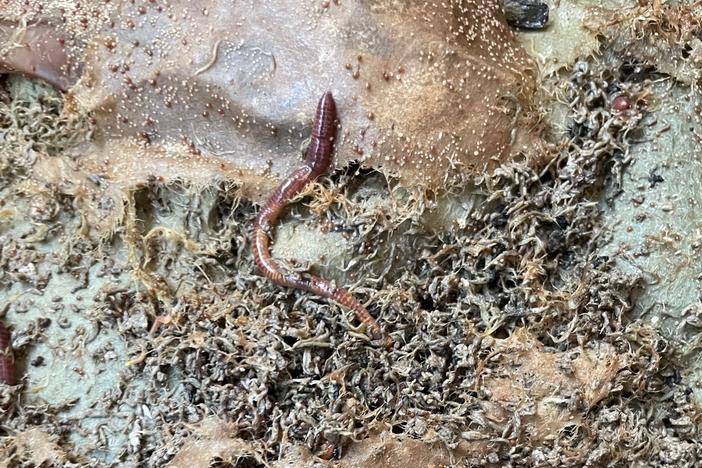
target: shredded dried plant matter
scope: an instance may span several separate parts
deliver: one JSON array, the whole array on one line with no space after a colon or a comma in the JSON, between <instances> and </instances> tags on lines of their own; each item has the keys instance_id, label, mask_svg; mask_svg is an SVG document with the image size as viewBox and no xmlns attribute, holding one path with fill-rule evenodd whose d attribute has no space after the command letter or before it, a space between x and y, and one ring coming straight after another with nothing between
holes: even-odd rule
<instances>
[{"instance_id":1,"label":"shredded dried plant matter","mask_svg":"<svg viewBox=\"0 0 702 468\"><path fill-rule=\"evenodd\" d=\"M17 77L7 77L5 84L0 92L0 128L2 128L3 143L0 147L0 177L8 178L23 174L35 163L39 155L55 156L61 154L67 149L90 137L91 125L84 115L65 108L63 96L45 84L37 83L32 84Z\"/></svg>"},{"instance_id":2,"label":"shredded dried plant matter","mask_svg":"<svg viewBox=\"0 0 702 468\"><path fill-rule=\"evenodd\" d=\"M0 425L7 436L0 441L0 458L20 467L43 462L49 455L78 465L135 464L155 466L201 463L251 465L319 461L314 455L344 455L341 466L380 466L388 460L375 455L384 450L398 460L502 466L626 465L633 460L652 465L687 466L701 458L698 413L671 360L672 348L652 329L627 317L641 279L614 273L611 260L596 254L603 234L597 200L602 185L617 185L629 160L628 143L637 132L649 98L648 68L632 63L582 61L562 80L560 97L569 112L567 136L545 168L512 162L475 181L483 203L455 218L452 229L427 234L425 215L432 199L409 194L394 179L355 167L311 188L310 210L297 206L289 215L344 235L351 260L337 277L367 304L396 340L392 351L374 347L352 325L352 314L324 300L269 284L255 271L247 242L255 209L235 184L200 187L153 178L128 190L125 204L104 192L104 180L84 174L61 154L88 125L81 120L73 130L52 98L24 101L9 84L0 112L5 122L19 122L28 108L33 113L26 126L13 124L7 134L10 151L3 151L0 217L0 292L13 294L18 286L32 293L2 310L15 327L18 356L25 356L67 324L60 299L42 319L18 326L56 279L74 278L78 284L70 294L95 297L89 306L76 306L73 317L88 317L102 334L117 333L129 349L123 359L109 346L89 353L81 333L53 351L102 361L104 372L126 363L114 385L78 414L70 412L77 403L45 404L33 394L40 385L0 390ZM111 244L90 239L90 226L106 216L118 221ZM626 113L612 110L618 97L630 103ZM111 424L90 426L85 422L107 416ZM36 159L20 159L26 147L38 153ZM32 373L42 362L34 359L23 367ZM39 114L55 121L45 126Z\"/></svg>"},{"instance_id":3,"label":"shredded dried plant matter","mask_svg":"<svg viewBox=\"0 0 702 468\"><path fill-rule=\"evenodd\" d=\"M596 428L625 427L632 416L645 417L638 406L650 403L669 374L654 331L624 322L638 278L620 277L610 271L611 262L594 254L599 234L599 211L593 198L608 176L615 185L627 161L627 138L640 119L646 83L631 81L627 66L616 72L590 71L590 63L580 62L564 85L564 98L572 108L571 137L548 167L539 173L520 164L505 165L481 182L487 196L481 209L459 221L455 230L430 237L409 236L397 242L395 253L406 260L401 271L377 273L370 262L360 268L357 293L368 298L397 343L391 354L368 345L350 326L344 311L308 296L272 287L255 275L244 243L251 218L249 206L236 198L220 201L214 227L234 244L214 245L211 256L223 261L204 269L209 286L180 295L171 313L173 326L160 329L160 334L147 349L139 372L155 376L154 389L166 384L173 373L186 380L184 389L196 420L200 406L237 425L237 433L260 445L261 456L276 456L297 440L315 452L389 427L397 434L443 444L478 462L536 464L546 460L560 464L603 463L623 456L610 439L599 438ZM344 210L332 203L327 218L358 233L355 249L388 240L387 224L359 217L363 200L342 178ZM670 406L649 416L647 429L619 433L616 443L637 445L636 437L652 437L667 417L682 418L691 405ZM688 427L676 434L683 461L696 457ZM634 104L630 113L612 112L613 99L625 94ZM149 272L178 285L163 262L151 262ZM169 455L156 448L147 460L164 461ZM526 385L533 381L562 382L558 387ZM658 455L645 446L637 456L650 459ZM515 381L525 382L522 393L509 390ZM521 341L523 355L515 348L519 336L529 336ZM181 253L175 261L193 262ZM160 251L171 251L165 238ZM530 359L538 356L545 361L542 366ZM686 398L681 387L674 398ZM580 354L590 365L579 364Z\"/></svg>"},{"instance_id":4,"label":"shredded dried plant matter","mask_svg":"<svg viewBox=\"0 0 702 468\"><path fill-rule=\"evenodd\" d=\"M592 14L585 22L586 27L594 33L607 35L610 42L609 52L614 55L634 57L661 72L670 75L680 82L696 86L702 76L702 41L699 36L702 31L702 6L697 2L672 2L661 0L638 0L635 5L602 15Z\"/></svg>"},{"instance_id":5,"label":"shredded dried plant matter","mask_svg":"<svg viewBox=\"0 0 702 468\"><path fill-rule=\"evenodd\" d=\"M355 275L353 289L391 333L397 345L390 351L372 346L352 324L351 313L310 295L275 287L256 274L247 243L255 210L235 186L223 185L196 191L184 184L165 184L155 179L130 194L125 210L125 226L114 237L125 242L129 254L120 268L105 266L115 280L105 280L87 314L104 326L118 331L129 345L128 365L116 385L88 414L111 414L116 408L130 417L117 432L124 439L121 448L105 459L158 466L192 460L226 463L270 463L298 452L300 446L317 455L350 453L340 464L379 463L352 442L371 436L368 448L391 436L392 453L407 454L423 443L428 461L527 466L621 463L634 458L654 463L685 464L699 457L698 429L688 391L676 379L667 345L653 330L626 319L639 278L614 274L611 260L596 255L601 232L597 195L604 184L616 184L628 162L628 145L646 105L647 83L627 65L603 67L582 60L562 83L562 99L571 111L569 135L546 167L539 170L515 162L476 182L484 197L481 206L456 220L453 229L426 235L419 218L426 207L389 181L388 198L397 204L385 211L363 184L377 175L350 170L313 189L312 212L296 207L292 213L346 234L353 257L345 281ZM59 407L14 404L2 418L3 426L17 435L39 427L70 460L82 463L109 447L101 430L83 435L91 443L72 446L67 437L79 420L66 424ZM41 291L51 279L26 270L27 263L40 264L40 252L16 238L2 247L0 261L7 282L25 282ZM74 254L44 260L58 262L90 286L87 263ZM7 438L2 452L16 463L30 463L30 457ZM632 103L629 112L613 112L613 101L623 95ZM65 202L49 218L72 216L76 207ZM70 244L89 256L96 246L84 241ZM65 233L49 231L48 237L74 236L68 227ZM25 331L24 348L38 338ZM21 207L22 192L12 199ZM119 275L126 267L133 279Z\"/></svg>"}]
</instances>

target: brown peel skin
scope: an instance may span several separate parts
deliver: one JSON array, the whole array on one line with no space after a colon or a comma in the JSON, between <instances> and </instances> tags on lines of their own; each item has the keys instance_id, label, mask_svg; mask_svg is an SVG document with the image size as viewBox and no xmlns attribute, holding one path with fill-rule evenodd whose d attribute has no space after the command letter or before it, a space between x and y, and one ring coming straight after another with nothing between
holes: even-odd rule
<instances>
[{"instance_id":1,"label":"brown peel skin","mask_svg":"<svg viewBox=\"0 0 702 468\"><path fill-rule=\"evenodd\" d=\"M117 186L130 188L154 175L170 180L185 178L197 183L210 182L213 176L240 184L243 196L260 203L296 166L305 129L306 106L328 86L344 101L344 124L336 143L335 163L341 167L354 160L396 179L404 188L439 191L452 188L518 154L538 163L540 158L534 130L535 66L504 19L499 0L451 0L444 2L397 2L389 0L362 2L323 2L316 0L284 0L233 7L229 0L175 0L167 2L86 2L10 1L4 17L17 23L29 17L28 25L49 25L38 41L26 41L32 48L14 48L17 28L1 38L0 48L21 57L7 57L6 68L45 79L64 89L74 83L78 67L80 79L69 91L77 112L91 112L96 123L95 139L82 161L89 170L102 171ZM36 44L47 48L48 61L38 56ZM67 80L59 74L67 64L71 69Z\"/></svg>"},{"instance_id":2,"label":"brown peel skin","mask_svg":"<svg viewBox=\"0 0 702 468\"><path fill-rule=\"evenodd\" d=\"M76 42L70 36L54 25L42 22L22 27L7 21L0 21L0 45L4 45L0 50L0 74L9 73L18 73L33 78L40 79L63 91L67 90L75 84L80 74L80 63L70 52L71 48L69 44Z\"/></svg>"},{"instance_id":3,"label":"brown peel skin","mask_svg":"<svg viewBox=\"0 0 702 468\"><path fill-rule=\"evenodd\" d=\"M326 89L331 89L344 110L344 120L335 144L335 166L344 167L353 160L395 179L403 188L443 190L510 159L512 153L536 153L527 135L531 126L522 120L533 100L535 66L518 43L514 33L502 17L498 0L453 0L445 2L329 2L310 0L255 2L237 9L228 0L194 1L175 0L155 3L113 1L106 5L116 11L86 45L83 76L71 91L80 110L92 110L97 127L94 153L82 160L99 166L104 159L129 169L108 174L118 184L131 185L155 172L167 179L183 178L211 182L213 173L242 185L242 195L260 203L296 167L303 140L308 135L307 108ZM147 142L150 154L137 156L129 143Z\"/></svg>"},{"instance_id":4,"label":"brown peel skin","mask_svg":"<svg viewBox=\"0 0 702 468\"><path fill-rule=\"evenodd\" d=\"M332 300L352 310L358 319L369 327L374 339L383 339L383 334L379 325L364 306L343 288L338 288L331 282L312 275L304 278L297 274L284 272L280 266L271 256L269 246L269 233L278 220L282 211L291 200L302 191L305 186L325 173L331 165L333 148L336 135L336 107L331 92L326 92L319 101L312 131L312 138L305 157L305 164L291 173L273 193L260 211L254 223L252 238L252 247L254 260L263 274L272 281L282 286L304 290ZM386 336L385 341L387 345L392 345L392 340Z\"/></svg>"}]
</instances>

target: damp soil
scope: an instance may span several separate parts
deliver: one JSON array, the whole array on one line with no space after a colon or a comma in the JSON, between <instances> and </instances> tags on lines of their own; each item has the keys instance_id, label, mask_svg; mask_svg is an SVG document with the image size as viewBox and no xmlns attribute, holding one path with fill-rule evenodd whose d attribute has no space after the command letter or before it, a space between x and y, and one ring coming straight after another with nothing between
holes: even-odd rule
<instances>
[{"instance_id":1,"label":"damp soil","mask_svg":"<svg viewBox=\"0 0 702 468\"><path fill-rule=\"evenodd\" d=\"M597 53L577 54L560 68L541 77L544 164L516 157L459 185L433 191L413 190L390 175L351 162L314 184L290 207L274 234L273 255L293 270L324 275L349 288L368 308L395 342L390 350L371 341L348 310L307 293L278 287L261 277L252 260L249 238L258 207L233 179L206 184L154 175L126 189L80 167L80 146L94 138L95 119L70 106L70 99L48 85L13 75L3 76L0 87L0 314L11 330L20 386L0 386L0 466L691 466L702 457L697 379L700 298L695 207L702 197L691 173L697 165L697 87L688 80L695 55L672 46L689 68L660 70L655 56L623 54L622 43L640 40L640 33L606 28ZM693 24L679 9L655 10L632 6L631 18L648 18L649 32L671 33L670 24Z\"/></svg>"}]
</instances>

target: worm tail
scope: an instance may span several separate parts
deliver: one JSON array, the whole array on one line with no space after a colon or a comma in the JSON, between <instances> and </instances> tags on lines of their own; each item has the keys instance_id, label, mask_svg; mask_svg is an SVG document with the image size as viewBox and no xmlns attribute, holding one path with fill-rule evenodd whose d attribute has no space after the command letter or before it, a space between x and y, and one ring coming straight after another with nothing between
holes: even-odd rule
<instances>
[{"instance_id":1,"label":"worm tail","mask_svg":"<svg viewBox=\"0 0 702 468\"><path fill-rule=\"evenodd\" d=\"M377 321L372 317L367 309L345 289L340 288L336 288L330 298L336 302L352 310L359 321L366 324L369 328L374 339L381 339L384 335ZM386 345L392 345L392 339L388 336L385 336Z\"/></svg>"},{"instance_id":2,"label":"worm tail","mask_svg":"<svg viewBox=\"0 0 702 468\"><path fill-rule=\"evenodd\" d=\"M285 284L288 286L308 291L332 300L343 306L352 310L359 321L367 325L373 338L377 340L384 339L386 345L391 346L394 342L389 335L384 335L378 322L373 318L369 312L351 293L344 289L335 287L332 282L321 279L315 276L310 276L304 279L290 275L284 277Z\"/></svg>"}]
</instances>

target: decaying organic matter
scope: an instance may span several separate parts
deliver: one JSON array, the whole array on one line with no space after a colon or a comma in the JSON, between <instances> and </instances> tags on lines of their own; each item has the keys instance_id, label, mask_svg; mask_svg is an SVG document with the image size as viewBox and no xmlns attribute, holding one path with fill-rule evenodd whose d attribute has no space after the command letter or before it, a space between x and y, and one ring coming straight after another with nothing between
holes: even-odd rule
<instances>
[{"instance_id":1,"label":"decaying organic matter","mask_svg":"<svg viewBox=\"0 0 702 468\"><path fill-rule=\"evenodd\" d=\"M243 179L209 180L170 177L163 167L204 168L213 160L156 141L100 140L101 118L77 112L74 99L16 77L1 82L0 118L6 125L0 158L0 294L20 365L27 372L22 386L0 389L0 459L15 465L41 464L53 457L63 464L91 465L323 465L330 456L338 466L393 466L415 462L480 466L616 466L638 461L649 465L688 466L700 460L699 411L676 359L676 346L649 323L629 315L647 278L617 271L617 258L601 255L608 235L601 214L632 163L630 148L650 136L644 120L667 95L657 92L658 71L605 49L600 58L582 57L549 83L550 103L562 111L563 128L555 128L538 165L527 157L500 161L493 171L469 175L459 163L454 170L471 183L460 190L447 180L445 197L408 189L404 179L371 164L340 164L340 170L305 187L308 205L294 204L281 220L281 226L314 233L320 244L331 238L343 240L343 269L330 258L278 257L296 271L331 269L336 280L353 291L396 337L393 349L378 348L354 324L351 312L307 293L276 287L257 274L249 242L257 210ZM145 178L138 183L114 177L128 172L135 157L111 159L95 148L108 141L112 150L136 149ZM155 15L158 1L119 5L125 25ZM224 43L215 42L192 68L201 78L216 68ZM336 2L319 2L320 25L349 18ZM182 7L167 23L214 14ZM109 58L130 44L90 43ZM349 73L363 75L368 54L359 63L354 49ZM416 7L412 5L373 13L391 19ZM235 52L265 61L267 54L242 47ZM307 121L314 95L299 118L281 115L280 119ZM91 229L101 218L111 220L108 232ZM402 115L399 96L386 116ZM450 222L428 224L437 211ZM412 20L435 25L437 15ZM289 147L305 136L290 132ZM95 154L102 154L101 170L94 170ZM391 86L407 86L404 79L391 78Z\"/></svg>"},{"instance_id":2,"label":"decaying organic matter","mask_svg":"<svg viewBox=\"0 0 702 468\"><path fill-rule=\"evenodd\" d=\"M13 73L20 73L29 77L38 78L47 82L66 92L76 82L80 72L79 67L80 63L75 63L77 52L71 52L71 43L75 40L62 31L60 25L49 22L36 22L29 20L25 17L18 22L0 19L0 74Z\"/></svg>"},{"instance_id":3,"label":"decaying organic matter","mask_svg":"<svg viewBox=\"0 0 702 468\"><path fill-rule=\"evenodd\" d=\"M157 172L170 180L185 174L207 182L214 177L238 182L244 194L261 201L296 164L309 132L306 109L325 89L332 89L345 116L337 147L339 168L353 160L397 178L405 185L437 189L511 157L516 152L529 152L530 131L518 122L528 120L535 88L533 66L503 18L498 0L454 0L445 3L376 1L370 2L320 2L316 0L242 3L233 5L227 1L130 2L125 0L107 3L104 9L88 4L80 11L67 10L49 1L33 6L18 5L5 14L23 25L39 18L61 27L81 51L71 50L70 60L80 57L82 77L71 93L79 109L93 112L100 138L81 160L95 172L103 172L114 184L131 186Z\"/></svg>"},{"instance_id":4,"label":"decaying organic matter","mask_svg":"<svg viewBox=\"0 0 702 468\"><path fill-rule=\"evenodd\" d=\"M655 1L648 2L639 1L634 5L622 8L610 15L593 14L585 23L586 27L595 33L606 34L612 39L610 53L617 55L628 55L657 70L673 77L680 82L688 84L697 83L702 76L702 41L698 35L702 24L702 11L699 6L673 2Z\"/></svg>"}]
</instances>

